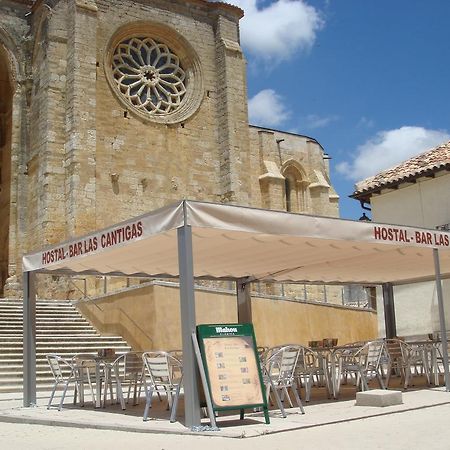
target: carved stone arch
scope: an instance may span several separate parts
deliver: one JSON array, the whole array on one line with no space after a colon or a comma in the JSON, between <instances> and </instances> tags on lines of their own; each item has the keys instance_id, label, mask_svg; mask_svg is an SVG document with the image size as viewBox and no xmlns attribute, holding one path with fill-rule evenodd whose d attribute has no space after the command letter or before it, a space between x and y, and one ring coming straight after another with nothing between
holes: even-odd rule
<instances>
[{"instance_id":1,"label":"carved stone arch","mask_svg":"<svg viewBox=\"0 0 450 450\"><path fill-rule=\"evenodd\" d=\"M281 172L285 179L285 198L286 210L292 212L306 212L308 208L307 188L310 182L308 180L306 172L300 163L292 158L282 163Z\"/></svg>"},{"instance_id":2,"label":"carved stone arch","mask_svg":"<svg viewBox=\"0 0 450 450\"><path fill-rule=\"evenodd\" d=\"M19 46L15 41L12 36L5 28L0 25L0 48L4 50L8 60L12 84L16 91L25 78L25 68L20 61L24 61L25 59Z\"/></svg>"},{"instance_id":3,"label":"carved stone arch","mask_svg":"<svg viewBox=\"0 0 450 450\"><path fill-rule=\"evenodd\" d=\"M18 225L19 171L19 167L24 150L23 145L23 136L22 121L27 89L27 82L25 63L24 50L6 28L0 26L0 125L1 129L0 150L0 203L1 207L0 216L0 297L4 295L15 295L6 286L11 284L13 280L17 290L18 283L16 277L18 271L17 262L20 258L17 243L21 241L17 238Z\"/></svg>"},{"instance_id":4,"label":"carved stone arch","mask_svg":"<svg viewBox=\"0 0 450 450\"><path fill-rule=\"evenodd\" d=\"M285 161L282 166L281 169L282 174L290 168L294 168L298 171L300 175L302 180L308 181L307 178L308 178L306 172L303 167L298 161L291 158Z\"/></svg>"}]
</instances>

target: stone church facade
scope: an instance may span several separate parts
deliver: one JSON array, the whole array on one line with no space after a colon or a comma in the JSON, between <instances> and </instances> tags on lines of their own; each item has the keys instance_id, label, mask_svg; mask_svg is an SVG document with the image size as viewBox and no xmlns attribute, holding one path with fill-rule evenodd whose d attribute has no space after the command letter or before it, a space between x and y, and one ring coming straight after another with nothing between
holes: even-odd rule
<instances>
[{"instance_id":1,"label":"stone church facade","mask_svg":"<svg viewBox=\"0 0 450 450\"><path fill-rule=\"evenodd\" d=\"M24 253L121 221L183 198L334 216L338 216L338 197L330 183L328 157L319 143L314 138L251 126L248 122L246 64L239 40L239 23L244 11L229 4L195 0L0 0L0 296L21 296L21 258Z\"/></svg>"}]
</instances>

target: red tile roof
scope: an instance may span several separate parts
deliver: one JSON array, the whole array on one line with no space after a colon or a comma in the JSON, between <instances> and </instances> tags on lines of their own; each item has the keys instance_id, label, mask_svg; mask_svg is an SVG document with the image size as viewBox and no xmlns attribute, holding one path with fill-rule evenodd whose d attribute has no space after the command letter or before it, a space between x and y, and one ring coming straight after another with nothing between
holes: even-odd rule
<instances>
[{"instance_id":1,"label":"red tile roof","mask_svg":"<svg viewBox=\"0 0 450 450\"><path fill-rule=\"evenodd\" d=\"M394 188L403 183L412 182L417 178L423 176L431 176L438 171L445 169L450 171L450 141L437 147L420 154L401 163L391 168L381 172L360 182L355 185L355 190L351 197L363 200L367 200L371 194L384 188Z\"/></svg>"}]
</instances>

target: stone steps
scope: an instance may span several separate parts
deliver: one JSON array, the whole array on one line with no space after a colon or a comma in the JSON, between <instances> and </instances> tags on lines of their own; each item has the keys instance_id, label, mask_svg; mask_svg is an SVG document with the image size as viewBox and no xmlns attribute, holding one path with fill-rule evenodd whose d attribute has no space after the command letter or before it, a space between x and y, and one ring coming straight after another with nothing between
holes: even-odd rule
<instances>
[{"instance_id":1,"label":"stone steps","mask_svg":"<svg viewBox=\"0 0 450 450\"><path fill-rule=\"evenodd\" d=\"M51 390L53 386L53 378L46 359L46 353L56 353L69 360L77 353L96 353L101 349L112 348L119 354L131 350L130 346L119 336L102 336L78 311L69 301L59 301L37 300L36 305L36 381L38 390ZM21 392L23 375L23 305L21 300L0 299L0 393L13 392Z\"/></svg>"}]
</instances>

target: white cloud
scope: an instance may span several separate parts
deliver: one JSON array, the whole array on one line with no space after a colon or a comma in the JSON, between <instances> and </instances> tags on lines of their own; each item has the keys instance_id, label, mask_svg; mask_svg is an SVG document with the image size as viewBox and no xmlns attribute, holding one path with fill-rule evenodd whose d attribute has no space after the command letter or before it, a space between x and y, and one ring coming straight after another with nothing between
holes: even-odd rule
<instances>
[{"instance_id":1,"label":"white cloud","mask_svg":"<svg viewBox=\"0 0 450 450\"><path fill-rule=\"evenodd\" d=\"M245 15L240 24L242 44L250 54L270 64L275 64L288 59L299 51L308 51L314 43L317 32L324 26L324 21L319 11L302 0L277 0L267 5L263 0L234 0L233 3L245 10Z\"/></svg>"},{"instance_id":2,"label":"white cloud","mask_svg":"<svg viewBox=\"0 0 450 450\"><path fill-rule=\"evenodd\" d=\"M322 128L325 127L331 123L337 121L339 118L339 116L335 115L328 116L324 117L317 115L313 114L309 114L311 115L306 116L306 122L305 126L310 129Z\"/></svg>"},{"instance_id":3,"label":"white cloud","mask_svg":"<svg viewBox=\"0 0 450 450\"><path fill-rule=\"evenodd\" d=\"M249 113L249 120L251 124L270 127L279 125L286 121L290 117L290 112L286 109L283 98L272 89L265 89L258 93L248 101Z\"/></svg>"},{"instance_id":4,"label":"white cloud","mask_svg":"<svg viewBox=\"0 0 450 450\"><path fill-rule=\"evenodd\" d=\"M342 162L336 166L337 171L345 176L346 178L359 181L376 174L397 164L438 145L450 139L450 135L445 131L437 130L432 130L421 127L407 126L401 128L379 132L372 138L357 148L355 153L351 161Z\"/></svg>"}]
</instances>

